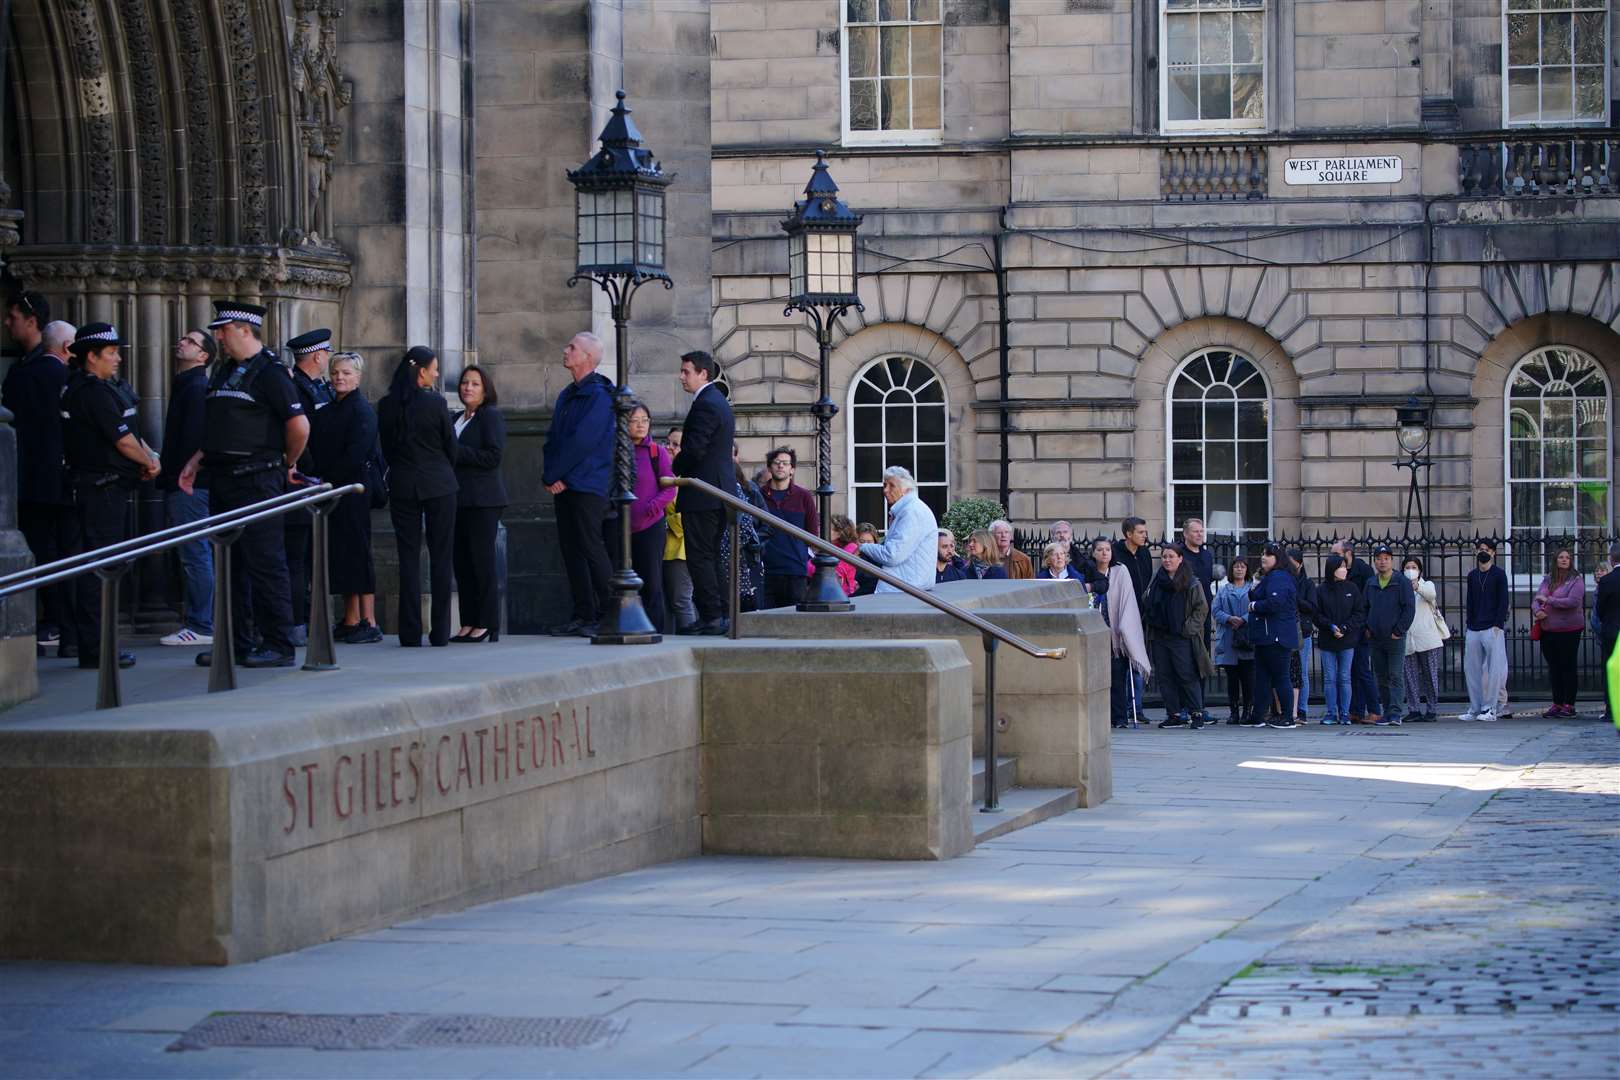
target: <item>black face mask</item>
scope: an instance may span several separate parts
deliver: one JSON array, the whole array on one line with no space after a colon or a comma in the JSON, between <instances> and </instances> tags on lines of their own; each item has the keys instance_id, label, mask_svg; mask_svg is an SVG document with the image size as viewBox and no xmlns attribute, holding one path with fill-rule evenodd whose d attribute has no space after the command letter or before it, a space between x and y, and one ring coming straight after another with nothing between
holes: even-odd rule
<instances>
[{"instance_id":1,"label":"black face mask","mask_svg":"<svg viewBox=\"0 0 1620 1080\"><path fill-rule=\"evenodd\" d=\"M1487 552L1479 552L1476 557L1479 564L1484 565L1492 561L1493 556Z\"/></svg>"}]
</instances>

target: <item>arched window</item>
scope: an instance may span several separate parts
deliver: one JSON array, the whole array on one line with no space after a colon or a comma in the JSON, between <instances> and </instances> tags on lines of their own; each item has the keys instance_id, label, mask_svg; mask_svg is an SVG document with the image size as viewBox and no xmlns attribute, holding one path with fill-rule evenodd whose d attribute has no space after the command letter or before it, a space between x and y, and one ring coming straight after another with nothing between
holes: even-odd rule
<instances>
[{"instance_id":1,"label":"arched window","mask_svg":"<svg viewBox=\"0 0 1620 1080\"><path fill-rule=\"evenodd\" d=\"M883 468L895 465L903 466L916 478L919 497L939 515L944 513L948 499L947 405L944 385L937 373L922 361L900 355L874 361L858 374L851 389L849 422L850 514L857 522L866 521L883 528L887 515L881 492Z\"/></svg>"},{"instance_id":2,"label":"arched window","mask_svg":"<svg viewBox=\"0 0 1620 1080\"><path fill-rule=\"evenodd\" d=\"M1166 532L1171 535L1189 516L1203 519L1210 534L1257 541L1269 534L1271 522L1271 406L1269 384L1254 363L1237 352L1217 348L1194 353L1172 375L1167 403L1169 442L1168 508L1170 519Z\"/></svg>"},{"instance_id":3,"label":"arched window","mask_svg":"<svg viewBox=\"0 0 1620 1080\"><path fill-rule=\"evenodd\" d=\"M1604 372L1592 357L1567 346L1551 346L1538 349L1521 360L1508 377L1507 410L1508 535L1568 537L1579 541L1608 534L1612 511L1609 491L1611 467L1610 388Z\"/></svg>"}]
</instances>

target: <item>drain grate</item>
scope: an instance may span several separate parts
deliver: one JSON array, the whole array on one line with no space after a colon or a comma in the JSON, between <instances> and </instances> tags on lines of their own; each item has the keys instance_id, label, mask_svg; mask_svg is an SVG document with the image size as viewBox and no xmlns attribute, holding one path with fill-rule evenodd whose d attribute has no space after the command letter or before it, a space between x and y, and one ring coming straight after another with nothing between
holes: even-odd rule
<instances>
[{"instance_id":1,"label":"drain grate","mask_svg":"<svg viewBox=\"0 0 1620 1080\"><path fill-rule=\"evenodd\" d=\"M593 1049L608 1046L624 1029L624 1022L592 1017L512 1017L481 1015L363 1014L302 1014L259 1012L224 1012L212 1014L181 1035L168 1049L173 1052L217 1048L296 1048L326 1050L370 1050L430 1047L530 1047L552 1049Z\"/></svg>"}]
</instances>

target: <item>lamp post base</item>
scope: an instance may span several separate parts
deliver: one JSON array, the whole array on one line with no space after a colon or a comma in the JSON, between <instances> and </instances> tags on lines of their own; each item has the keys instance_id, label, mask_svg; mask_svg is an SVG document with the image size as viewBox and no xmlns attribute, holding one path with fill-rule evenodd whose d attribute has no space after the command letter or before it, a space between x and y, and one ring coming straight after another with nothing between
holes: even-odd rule
<instances>
[{"instance_id":1,"label":"lamp post base","mask_svg":"<svg viewBox=\"0 0 1620 1080\"><path fill-rule=\"evenodd\" d=\"M815 557L816 571L807 588L805 599L795 606L797 612L849 612L855 610L855 606L845 594L836 574L837 560L825 555L819 555Z\"/></svg>"},{"instance_id":2,"label":"lamp post base","mask_svg":"<svg viewBox=\"0 0 1620 1080\"><path fill-rule=\"evenodd\" d=\"M609 609L603 613L590 640L593 645L618 645L653 644L661 642L662 636L653 625L644 608L640 594L641 580L631 572L627 575L623 572L615 575L612 598Z\"/></svg>"}]
</instances>

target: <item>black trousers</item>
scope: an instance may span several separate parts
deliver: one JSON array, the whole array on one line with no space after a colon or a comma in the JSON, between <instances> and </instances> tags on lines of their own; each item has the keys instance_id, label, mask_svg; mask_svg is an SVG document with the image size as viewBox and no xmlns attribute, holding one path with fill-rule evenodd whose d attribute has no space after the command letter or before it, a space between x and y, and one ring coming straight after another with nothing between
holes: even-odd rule
<instances>
[{"instance_id":1,"label":"black trousers","mask_svg":"<svg viewBox=\"0 0 1620 1080\"><path fill-rule=\"evenodd\" d=\"M291 607L295 624L306 624L310 609L310 580L312 553L312 519L308 511L298 510L284 515L284 535Z\"/></svg>"},{"instance_id":2,"label":"black trousers","mask_svg":"<svg viewBox=\"0 0 1620 1080\"><path fill-rule=\"evenodd\" d=\"M1157 638L1153 643L1154 669L1168 717L1173 717L1180 713L1194 714L1203 712L1202 686L1200 681L1191 641L1183 637Z\"/></svg>"},{"instance_id":3,"label":"black trousers","mask_svg":"<svg viewBox=\"0 0 1620 1080\"><path fill-rule=\"evenodd\" d=\"M1110 713L1111 727L1124 727L1132 718L1132 707L1131 700L1133 693L1132 670L1127 658L1119 656L1111 656Z\"/></svg>"},{"instance_id":4,"label":"black trousers","mask_svg":"<svg viewBox=\"0 0 1620 1080\"><path fill-rule=\"evenodd\" d=\"M559 535L559 550L570 585L573 602L572 619L594 626L611 601L611 567L604 541L603 524L609 508L607 497L566 490L555 496L555 508Z\"/></svg>"},{"instance_id":5,"label":"black trousers","mask_svg":"<svg viewBox=\"0 0 1620 1080\"><path fill-rule=\"evenodd\" d=\"M1553 703L1560 705L1574 705L1578 686L1577 663L1579 647L1583 631L1578 629L1570 631L1542 631L1540 645L1548 666L1550 685Z\"/></svg>"},{"instance_id":6,"label":"black trousers","mask_svg":"<svg viewBox=\"0 0 1620 1080\"><path fill-rule=\"evenodd\" d=\"M729 576L721 564L721 537L725 531L726 517L724 509L716 508L711 510L683 511L682 515L689 571L693 582L693 598L700 622L709 622L725 618L728 608L722 586Z\"/></svg>"},{"instance_id":7,"label":"black trousers","mask_svg":"<svg viewBox=\"0 0 1620 1080\"><path fill-rule=\"evenodd\" d=\"M454 532L454 571L462 624L469 627L499 630L500 626L496 557L497 532L504 507L466 507L457 507Z\"/></svg>"},{"instance_id":8,"label":"black trousers","mask_svg":"<svg viewBox=\"0 0 1620 1080\"><path fill-rule=\"evenodd\" d=\"M239 656L252 651L256 642L272 652L291 654L294 650L290 635L293 617L286 561L285 525L279 518L274 517L245 526L232 548L231 582L235 649ZM260 470L241 477L225 475L222 469L210 477L210 513L218 514L283 494L287 489L286 473L278 468Z\"/></svg>"},{"instance_id":9,"label":"black trousers","mask_svg":"<svg viewBox=\"0 0 1620 1080\"><path fill-rule=\"evenodd\" d=\"M429 640L432 645L447 645L451 634L450 616L453 587L452 552L456 518L456 495L452 493L425 500L402 499L395 495L390 502L390 514L397 538L399 573L399 606L398 635L402 646L420 645L423 632L421 610L421 550L425 533L429 557L431 590Z\"/></svg>"},{"instance_id":10,"label":"black trousers","mask_svg":"<svg viewBox=\"0 0 1620 1080\"><path fill-rule=\"evenodd\" d=\"M1287 646L1273 645L1260 645L1255 648L1255 680L1252 688L1253 698L1250 711L1251 723L1263 723L1271 706L1274 692L1284 705L1291 700L1291 688L1288 669L1291 650Z\"/></svg>"},{"instance_id":11,"label":"black trousers","mask_svg":"<svg viewBox=\"0 0 1620 1080\"><path fill-rule=\"evenodd\" d=\"M1254 702L1254 660L1239 660L1235 665L1223 665L1226 676L1229 704L1232 715L1240 718L1246 715Z\"/></svg>"},{"instance_id":12,"label":"black trousers","mask_svg":"<svg viewBox=\"0 0 1620 1080\"><path fill-rule=\"evenodd\" d=\"M121 484L114 483L98 487L87 484L75 484L74 525L71 532L76 544L71 554L87 552L126 540L130 534L127 527L129 489ZM87 666L99 660L101 623L100 612L102 586L100 576L92 572L83 574L73 581L72 628L80 647L80 663Z\"/></svg>"},{"instance_id":13,"label":"black trousers","mask_svg":"<svg viewBox=\"0 0 1620 1080\"><path fill-rule=\"evenodd\" d=\"M663 579L663 553L666 535L665 521L661 519L640 531L632 533L631 542L632 568L642 582L640 593L644 609L656 630L662 634L665 629Z\"/></svg>"},{"instance_id":14,"label":"black trousers","mask_svg":"<svg viewBox=\"0 0 1620 1080\"><path fill-rule=\"evenodd\" d=\"M18 526L34 558L36 566L42 566L76 553L73 548L78 529L76 507L55 504L30 502L17 504ZM71 580L57 583L40 590L40 627L55 627L60 631L62 644L75 644L72 615L75 586Z\"/></svg>"},{"instance_id":15,"label":"black trousers","mask_svg":"<svg viewBox=\"0 0 1620 1080\"><path fill-rule=\"evenodd\" d=\"M808 578L805 574L789 575L765 574L763 585L763 598L760 605L762 609L776 608L796 605L803 602L807 592Z\"/></svg>"}]
</instances>

